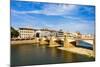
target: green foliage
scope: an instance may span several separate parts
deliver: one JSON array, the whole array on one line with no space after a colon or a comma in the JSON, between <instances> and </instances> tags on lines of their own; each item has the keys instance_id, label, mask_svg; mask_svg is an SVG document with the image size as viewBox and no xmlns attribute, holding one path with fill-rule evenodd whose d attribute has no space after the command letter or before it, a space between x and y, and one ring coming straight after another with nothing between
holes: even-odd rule
<instances>
[{"instance_id":1,"label":"green foliage","mask_svg":"<svg viewBox=\"0 0 100 67\"><path fill-rule=\"evenodd\" d=\"M20 36L19 35L19 32L12 27L11 28L11 38L16 37Z\"/></svg>"}]
</instances>

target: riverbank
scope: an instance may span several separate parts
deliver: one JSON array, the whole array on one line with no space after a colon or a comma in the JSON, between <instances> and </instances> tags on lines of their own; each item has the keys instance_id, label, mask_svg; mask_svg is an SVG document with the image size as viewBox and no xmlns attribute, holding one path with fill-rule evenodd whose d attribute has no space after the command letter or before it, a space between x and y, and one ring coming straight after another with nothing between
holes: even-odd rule
<instances>
[{"instance_id":1,"label":"riverbank","mask_svg":"<svg viewBox=\"0 0 100 67\"><path fill-rule=\"evenodd\" d=\"M66 48L64 47L58 47L58 49L68 51L70 52L79 54L84 55L91 57L95 58L93 57L95 57L94 52L95 51L91 50L79 47Z\"/></svg>"},{"instance_id":2,"label":"riverbank","mask_svg":"<svg viewBox=\"0 0 100 67\"><path fill-rule=\"evenodd\" d=\"M44 44L48 44L48 42L46 41L42 41L41 39L41 41L34 39L32 40L15 40L11 41L11 45L15 45L26 44L39 44L43 45Z\"/></svg>"},{"instance_id":3,"label":"riverbank","mask_svg":"<svg viewBox=\"0 0 100 67\"><path fill-rule=\"evenodd\" d=\"M11 41L11 45L20 44L30 44L35 43L34 40L18 40L16 41Z\"/></svg>"}]
</instances>

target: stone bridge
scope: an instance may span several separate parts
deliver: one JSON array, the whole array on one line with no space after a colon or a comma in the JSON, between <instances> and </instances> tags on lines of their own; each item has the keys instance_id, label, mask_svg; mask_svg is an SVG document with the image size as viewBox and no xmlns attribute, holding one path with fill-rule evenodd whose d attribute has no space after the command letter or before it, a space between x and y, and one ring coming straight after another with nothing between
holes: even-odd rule
<instances>
[{"instance_id":1,"label":"stone bridge","mask_svg":"<svg viewBox=\"0 0 100 67\"><path fill-rule=\"evenodd\" d=\"M79 40L81 40L91 44L93 44L94 39L84 39L72 37L68 37L67 35L64 35L64 37L57 37L53 36L49 37L45 38L47 37L42 37L37 39L36 42L39 42L39 44L47 44L51 47L59 46L70 47L76 47L74 46L79 45ZM62 44L62 45L61 46L61 44Z\"/></svg>"}]
</instances>

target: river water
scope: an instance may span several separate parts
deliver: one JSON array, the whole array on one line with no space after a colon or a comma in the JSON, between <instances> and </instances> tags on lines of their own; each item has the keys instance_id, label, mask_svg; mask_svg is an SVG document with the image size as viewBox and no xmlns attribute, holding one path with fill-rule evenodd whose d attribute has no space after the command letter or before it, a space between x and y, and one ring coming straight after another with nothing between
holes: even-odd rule
<instances>
[{"instance_id":1,"label":"river water","mask_svg":"<svg viewBox=\"0 0 100 67\"><path fill-rule=\"evenodd\" d=\"M21 66L30 65L34 65L49 64L64 63L80 62L93 61L96 59L92 58L91 58L87 56L77 54L61 50L60 50L55 47L51 48L45 45L38 45L34 44L36 45L32 44L25 44L23 45L24 44L20 45L11 46L11 66Z\"/></svg>"}]
</instances>

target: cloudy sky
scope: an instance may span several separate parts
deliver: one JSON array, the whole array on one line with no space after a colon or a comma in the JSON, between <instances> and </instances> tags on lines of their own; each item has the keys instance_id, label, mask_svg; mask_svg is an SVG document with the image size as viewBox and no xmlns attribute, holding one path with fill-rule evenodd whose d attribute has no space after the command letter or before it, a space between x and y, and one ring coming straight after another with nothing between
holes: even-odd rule
<instances>
[{"instance_id":1,"label":"cloudy sky","mask_svg":"<svg viewBox=\"0 0 100 67\"><path fill-rule=\"evenodd\" d=\"M90 34L94 33L95 16L95 7L93 6L79 5L63 4L46 3L40 2L32 2L18 1L12 0L11 3L11 26L15 27L16 28L23 27L27 27L27 26L35 28L46 28L55 29L57 30L62 29L64 31L69 32L73 32L80 31L82 33L92 33Z\"/></svg>"}]
</instances>

